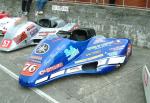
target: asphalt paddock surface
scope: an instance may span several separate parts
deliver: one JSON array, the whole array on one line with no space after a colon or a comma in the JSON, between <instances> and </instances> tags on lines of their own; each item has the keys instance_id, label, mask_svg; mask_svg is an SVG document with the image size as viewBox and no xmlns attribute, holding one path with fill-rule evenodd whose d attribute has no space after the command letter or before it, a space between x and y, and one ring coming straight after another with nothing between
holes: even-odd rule
<instances>
[{"instance_id":1,"label":"asphalt paddock surface","mask_svg":"<svg viewBox=\"0 0 150 103\"><path fill-rule=\"evenodd\" d=\"M0 52L0 103L146 103L145 99L143 86L142 81L142 68L144 64L146 64L150 63L150 50L146 49L143 49L135 47L133 49L133 53L128 62L126 65L115 71L107 74L105 75L76 75L63 78L56 80L52 82L47 85L33 89L24 88L19 85L17 79L16 81L15 76L18 76L20 71L21 71L26 60L31 52L34 48L34 46L30 47L28 47L23 49L8 53L2 52Z\"/></svg>"}]
</instances>

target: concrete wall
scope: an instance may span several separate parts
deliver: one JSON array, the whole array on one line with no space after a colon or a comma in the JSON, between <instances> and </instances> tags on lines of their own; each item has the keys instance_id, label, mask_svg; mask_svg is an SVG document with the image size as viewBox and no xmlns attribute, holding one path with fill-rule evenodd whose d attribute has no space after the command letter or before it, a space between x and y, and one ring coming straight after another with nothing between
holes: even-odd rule
<instances>
[{"instance_id":1,"label":"concrete wall","mask_svg":"<svg viewBox=\"0 0 150 103\"><path fill-rule=\"evenodd\" d=\"M50 16L50 15L54 16L58 16L62 18L71 22L75 22L79 23L82 27L91 27L95 29L97 33L97 34L101 34L107 37L123 37L131 38L133 41L134 45L136 45L142 47L150 48L150 34L149 30L150 26L150 12L148 11L144 11L134 10L122 8L122 9L114 7L104 7L91 5L71 4L63 4L51 2L48 2L45 9L45 14L42 16L35 17L35 14L34 16L35 10L34 3L33 1L32 9L29 18L30 19L32 20ZM0 9L3 10L7 10L11 12L13 16L16 16L21 15L21 0L0 0ZM54 5L58 5L59 6L54 6Z\"/></svg>"}]
</instances>

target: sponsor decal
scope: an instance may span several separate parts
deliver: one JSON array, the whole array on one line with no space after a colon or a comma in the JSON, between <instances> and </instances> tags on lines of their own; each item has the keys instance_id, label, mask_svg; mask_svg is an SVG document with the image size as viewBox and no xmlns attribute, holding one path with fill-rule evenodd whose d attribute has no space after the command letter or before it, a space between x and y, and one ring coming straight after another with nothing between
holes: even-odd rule
<instances>
[{"instance_id":1,"label":"sponsor decal","mask_svg":"<svg viewBox=\"0 0 150 103\"><path fill-rule=\"evenodd\" d=\"M107 59L102 59L98 61L98 66L101 66L106 64L108 59L106 58Z\"/></svg>"},{"instance_id":2,"label":"sponsor decal","mask_svg":"<svg viewBox=\"0 0 150 103\"><path fill-rule=\"evenodd\" d=\"M62 6L56 5L52 5L52 11L55 11L53 10L57 11L61 11L68 12L69 10L69 6Z\"/></svg>"},{"instance_id":3,"label":"sponsor decal","mask_svg":"<svg viewBox=\"0 0 150 103\"><path fill-rule=\"evenodd\" d=\"M24 67L20 74L27 76L31 76L38 70L41 65L42 64L30 63L32 62L27 62Z\"/></svg>"},{"instance_id":4,"label":"sponsor decal","mask_svg":"<svg viewBox=\"0 0 150 103\"><path fill-rule=\"evenodd\" d=\"M82 70L81 66L76 66L78 67L72 67L74 68L67 69L66 73L70 73L77 72Z\"/></svg>"},{"instance_id":5,"label":"sponsor decal","mask_svg":"<svg viewBox=\"0 0 150 103\"><path fill-rule=\"evenodd\" d=\"M62 71L59 71L55 73L51 74L50 78L53 78L64 74L65 70L60 70Z\"/></svg>"},{"instance_id":6,"label":"sponsor decal","mask_svg":"<svg viewBox=\"0 0 150 103\"><path fill-rule=\"evenodd\" d=\"M21 43L23 41L28 37L26 33L24 32L22 32L22 33L13 39L16 43L17 44Z\"/></svg>"},{"instance_id":7,"label":"sponsor decal","mask_svg":"<svg viewBox=\"0 0 150 103\"><path fill-rule=\"evenodd\" d=\"M30 32L30 35L33 36L34 36L34 33L35 35L38 31L38 29L36 27L34 30L33 28Z\"/></svg>"},{"instance_id":8,"label":"sponsor decal","mask_svg":"<svg viewBox=\"0 0 150 103\"><path fill-rule=\"evenodd\" d=\"M46 53L49 49L49 45L45 43L44 43L40 45L36 48L35 53L38 54L42 54Z\"/></svg>"},{"instance_id":9,"label":"sponsor decal","mask_svg":"<svg viewBox=\"0 0 150 103\"><path fill-rule=\"evenodd\" d=\"M3 48L9 48L12 43L12 40L8 39L3 39L1 44L0 47Z\"/></svg>"},{"instance_id":10,"label":"sponsor decal","mask_svg":"<svg viewBox=\"0 0 150 103\"><path fill-rule=\"evenodd\" d=\"M44 77L40 79L36 80L35 84L37 84L45 81L48 80L48 76L47 76L45 77Z\"/></svg>"},{"instance_id":11,"label":"sponsor decal","mask_svg":"<svg viewBox=\"0 0 150 103\"><path fill-rule=\"evenodd\" d=\"M32 36L38 32L38 30L34 24L29 25L26 29L29 33L30 32L31 37Z\"/></svg>"},{"instance_id":12,"label":"sponsor decal","mask_svg":"<svg viewBox=\"0 0 150 103\"><path fill-rule=\"evenodd\" d=\"M41 56L37 56L33 55L29 58L31 59L40 60L42 60L42 57Z\"/></svg>"},{"instance_id":13,"label":"sponsor decal","mask_svg":"<svg viewBox=\"0 0 150 103\"><path fill-rule=\"evenodd\" d=\"M103 54L98 54L100 55L93 56L89 58L83 59L76 61L75 62L76 64L85 62L96 59L103 56Z\"/></svg>"},{"instance_id":14,"label":"sponsor decal","mask_svg":"<svg viewBox=\"0 0 150 103\"><path fill-rule=\"evenodd\" d=\"M40 71L39 74L40 75L45 75L43 74L48 73L57 69L63 66L63 63L59 63L55 65L45 69L45 70Z\"/></svg>"},{"instance_id":15,"label":"sponsor decal","mask_svg":"<svg viewBox=\"0 0 150 103\"><path fill-rule=\"evenodd\" d=\"M125 46L123 45L121 46L117 46L109 49L112 51L118 51L124 49Z\"/></svg>"},{"instance_id":16,"label":"sponsor decal","mask_svg":"<svg viewBox=\"0 0 150 103\"><path fill-rule=\"evenodd\" d=\"M96 55L101 53L99 50L97 51L91 52L86 54L86 56L91 56Z\"/></svg>"},{"instance_id":17,"label":"sponsor decal","mask_svg":"<svg viewBox=\"0 0 150 103\"><path fill-rule=\"evenodd\" d=\"M56 33L56 31L46 31L44 32L39 32L39 36L47 36L47 35Z\"/></svg>"},{"instance_id":18,"label":"sponsor decal","mask_svg":"<svg viewBox=\"0 0 150 103\"><path fill-rule=\"evenodd\" d=\"M30 25L25 29L28 31L29 31L35 27L36 26L32 24Z\"/></svg>"},{"instance_id":19,"label":"sponsor decal","mask_svg":"<svg viewBox=\"0 0 150 103\"><path fill-rule=\"evenodd\" d=\"M79 50L73 47L74 46L69 46L69 49L65 49L64 52L66 56L67 58L68 56L68 61L72 59L77 55L79 54Z\"/></svg>"},{"instance_id":20,"label":"sponsor decal","mask_svg":"<svg viewBox=\"0 0 150 103\"><path fill-rule=\"evenodd\" d=\"M104 47L109 46L114 43L113 42L113 41L109 42L108 42L96 45L92 46L87 48L87 50L96 50Z\"/></svg>"},{"instance_id":21,"label":"sponsor decal","mask_svg":"<svg viewBox=\"0 0 150 103\"><path fill-rule=\"evenodd\" d=\"M29 61L39 63L41 63L42 59L42 57L40 56L31 56L29 59Z\"/></svg>"},{"instance_id":22,"label":"sponsor decal","mask_svg":"<svg viewBox=\"0 0 150 103\"><path fill-rule=\"evenodd\" d=\"M116 51L112 52L106 54L109 56L114 56L118 55L118 52Z\"/></svg>"},{"instance_id":23,"label":"sponsor decal","mask_svg":"<svg viewBox=\"0 0 150 103\"><path fill-rule=\"evenodd\" d=\"M125 56L123 57L113 57L109 58L108 63L109 64L116 64L123 63L125 60Z\"/></svg>"}]
</instances>

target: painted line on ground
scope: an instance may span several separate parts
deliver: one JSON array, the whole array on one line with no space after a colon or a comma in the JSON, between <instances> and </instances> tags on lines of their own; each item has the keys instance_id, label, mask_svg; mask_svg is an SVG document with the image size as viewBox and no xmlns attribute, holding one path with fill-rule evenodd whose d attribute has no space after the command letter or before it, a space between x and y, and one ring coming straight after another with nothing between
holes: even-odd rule
<instances>
[{"instance_id":1,"label":"painted line on ground","mask_svg":"<svg viewBox=\"0 0 150 103\"><path fill-rule=\"evenodd\" d=\"M59 102L44 92L39 89L35 88L31 88L32 92L33 91L40 96L49 102L58 103L59 103ZM0 69L6 73L13 78L18 81L19 77L19 76L14 73L1 64L0 65Z\"/></svg>"}]
</instances>

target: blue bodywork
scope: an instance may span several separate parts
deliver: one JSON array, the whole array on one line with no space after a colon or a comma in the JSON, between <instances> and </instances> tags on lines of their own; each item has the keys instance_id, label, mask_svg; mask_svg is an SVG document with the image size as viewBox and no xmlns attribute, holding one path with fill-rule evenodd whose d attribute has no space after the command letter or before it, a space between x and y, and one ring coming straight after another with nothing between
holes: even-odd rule
<instances>
[{"instance_id":1,"label":"blue bodywork","mask_svg":"<svg viewBox=\"0 0 150 103\"><path fill-rule=\"evenodd\" d=\"M112 71L119 67L123 64L127 62L128 58L131 54L132 50L132 44L130 40L128 39L106 38L102 36L95 36L87 40L83 41L76 41L56 36L48 36L48 37L41 41L32 53L30 57L25 65L25 67L21 72L20 76L19 77L19 82L22 86L29 87L34 87L46 84L51 81L62 77L74 74L85 74L83 73L91 74L95 73L100 74L104 74ZM93 65L93 67L87 67L90 66Z\"/></svg>"}]
</instances>

